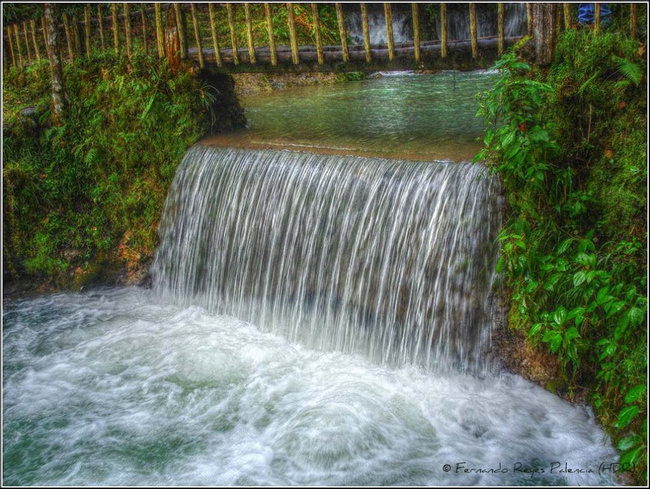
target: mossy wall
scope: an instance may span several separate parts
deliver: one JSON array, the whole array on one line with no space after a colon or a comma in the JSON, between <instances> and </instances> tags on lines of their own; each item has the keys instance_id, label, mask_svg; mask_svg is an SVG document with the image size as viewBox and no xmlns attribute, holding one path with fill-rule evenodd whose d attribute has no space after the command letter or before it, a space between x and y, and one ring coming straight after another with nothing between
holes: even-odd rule
<instances>
[{"instance_id":1,"label":"mossy wall","mask_svg":"<svg viewBox=\"0 0 650 489\"><path fill-rule=\"evenodd\" d=\"M4 80L3 190L4 194L3 234L4 281L27 280L60 288L80 287L89 281L137 281L150 262L157 242L157 229L168 187L187 148L205 134L243 127L246 119L234 93L231 77L185 65L177 75L172 73L165 62L152 57L136 56L131 60L110 55L98 55L89 60L82 59L64 68L68 107L62 126L52 125L49 67L46 61L34 64L23 71L11 68Z\"/></svg>"}]
</instances>

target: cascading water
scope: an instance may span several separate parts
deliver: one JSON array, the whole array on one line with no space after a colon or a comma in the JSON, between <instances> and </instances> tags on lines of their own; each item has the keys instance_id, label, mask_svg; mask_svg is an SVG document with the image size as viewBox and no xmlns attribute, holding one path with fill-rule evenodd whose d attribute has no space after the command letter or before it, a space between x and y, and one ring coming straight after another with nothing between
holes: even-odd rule
<instances>
[{"instance_id":1,"label":"cascading water","mask_svg":"<svg viewBox=\"0 0 650 489\"><path fill-rule=\"evenodd\" d=\"M156 258L154 290L132 287L48 295L5 304L3 344L4 484L11 485L591 485L615 483L618 456L588 407L570 404L515 375L494 371L489 338L494 325L493 294L494 235L499 226L498 182L479 166L437 159L468 160L481 127L473 119L472 95L488 82L486 73L389 77L274 96L246 103L252 127L231 141L238 149L196 145L184 158L168 196ZM264 149L264 141L323 151L330 155ZM362 156L340 155L354 146Z\"/></svg>"},{"instance_id":2,"label":"cascading water","mask_svg":"<svg viewBox=\"0 0 650 489\"><path fill-rule=\"evenodd\" d=\"M471 164L416 162L307 154L279 151L230 150L196 147L187 154L168 197L154 269L154 287L164 298L187 304L201 304L209 310L242 318L311 347L349 352L361 351L380 362L486 370L485 356L494 319L491 289L494 265L494 237L499 227L496 179Z\"/></svg>"}]
</instances>

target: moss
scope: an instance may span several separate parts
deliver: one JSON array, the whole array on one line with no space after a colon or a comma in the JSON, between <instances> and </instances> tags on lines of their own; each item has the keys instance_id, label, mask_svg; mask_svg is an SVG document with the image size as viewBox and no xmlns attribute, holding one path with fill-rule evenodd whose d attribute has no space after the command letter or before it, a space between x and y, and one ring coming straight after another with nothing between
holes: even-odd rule
<instances>
[{"instance_id":1,"label":"moss","mask_svg":"<svg viewBox=\"0 0 650 489\"><path fill-rule=\"evenodd\" d=\"M211 72L200 72L191 65L184 66L178 75L173 75L164 61L138 54L132 60L105 54L89 59L83 58L65 67L64 75L69 103L64 125L54 126L51 120L48 63L36 63L24 71L11 69L4 81L3 187L7 203L3 217L4 261L13 278L39 280L77 288L88 281L115 276L111 264L124 263L118 247L128 235L128 247L143 260L152 256L157 241L157 225L168 189L177 167L188 147L206 133L233 129L245 125L243 113L234 94L232 80L229 76ZM26 107L35 107L35 114L27 117L20 113ZM95 265L105 268L101 273L94 269Z\"/></svg>"}]
</instances>

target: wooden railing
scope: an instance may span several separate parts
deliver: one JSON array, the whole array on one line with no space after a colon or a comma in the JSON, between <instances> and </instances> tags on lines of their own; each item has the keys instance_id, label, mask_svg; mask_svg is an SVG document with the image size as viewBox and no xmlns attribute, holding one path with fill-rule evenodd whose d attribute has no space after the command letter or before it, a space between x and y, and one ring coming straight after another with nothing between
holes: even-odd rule
<instances>
[{"instance_id":1,"label":"wooden railing","mask_svg":"<svg viewBox=\"0 0 650 489\"><path fill-rule=\"evenodd\" d=\"M420 3L411 4L413 42L396 46L392 29L392 7L390 3L383 3L387 43L383 45L370 45L368 10L366 4L359 4L363 33L363 45L349 45L343 7L339 2L335 4L340 42L338 46L323 46L318 4L311 3L313 23L311 27L315 36L315 46L298 46L293 3L274 4L274 8L286 8L290 46L277 46L274 37L274 27L270 4L264 3L268 40L268 46L254 46L250 4L178 4L123 4L123 13L118 15L118 4L112 3L110 16L101 16L101 4L85 5L83 19L62 14L61 34L63 59L70 63L82 56L89 57L93 50L106 51L110 49L131 57L134 53L134 39L141 38L137 49L147 52L155 49L159 57L175 57L196 59L202 68L207 62L222 67L264 63L275 66L281 63L297 65L306 61L321 65L331 61L346 62L363 59L368 63L378 59L393 60L397 54L411 57L416 64L421 61L423 52L434 49L444 60L449 54L449 49L459 46L458 41L448 38L447 4L440 3L440 41L422 41L419 17ZM47 56L43 18L7 25L4 33L5 47L5 60L11 60L11 66L24 67ZM476 4L465 4L470 23L470 45L472 59L479 56L480 43L477 33ZM496 39L498 54L501 55L506 47L504 3L498 3L497 8L498 27ZM245 9L246 48L240 48L237 43L234 9ZM220 39L217 32L216 13L221 9L226 9L231 39ZM571 24L569 3L556 11L564 18L564 27L569 28ZM630 32L633 37L636 32L636 5L631 4ZM186 30L184 18L189 12L193 29L191 35ZM211 36L209 40L201 36L201 26L208 26ZM527 8L528 20L528 33L532 34L531 8ZM166 39L168 44L179 43L175 51L165 47Z\"/></svg>"}]
</instances>

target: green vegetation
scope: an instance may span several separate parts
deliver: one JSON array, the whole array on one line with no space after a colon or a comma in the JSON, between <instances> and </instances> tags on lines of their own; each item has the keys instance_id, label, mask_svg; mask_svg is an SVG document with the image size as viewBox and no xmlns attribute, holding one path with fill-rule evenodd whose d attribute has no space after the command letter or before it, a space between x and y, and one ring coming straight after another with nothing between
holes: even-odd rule
<instances>
[{"instance_id":1,"label":"green vegetation","mask_svg":"<svg viewBox=\"0 0 650 489\"><path fill-rule=\"evenodd\" d=\"M604 32L595 37L591 29L569 30L560 35L553 64L547 69L532 68L525 61L526 39L496 63L500 74L493 90L480 95L480 113L487 122L485 148L475 159L484 160L502 177L510 212L500 238L502 246L499 268L504 272L511 306L508 318L510 326L525 332L532 342L557 357L560 368L559 388L569 397L586 389L601 421L609 431L635 481L645 483L647 434L646 409L647 329L647 265L646 68L645 45L616 32Z\"/></svg>"},{"instance_id":2,"label":"green vegetation","mask_svg":"<svg viewBox=\"0 0 650 489\"><path fill-rule=\"evenodd\" d=\"M173 76L165 61L137 54L132 60L108 54L66 65L64 75L69 106L64 126L54 126L51 121L51 97L48 61L35 63L23 71L13 68L6 73L3 90L4 98L3 178L4 202L3 254L5 270L15 278L54 279L57 286L79 285L112 269L122 269L124 262L133 267L151 258L155 247L157 226L169 184L186 149L208 131L227 130L244 122L228 77L188 71ZM32 115L20 113L27 106L35 107Z\"/></svg>"}]
</instances>

